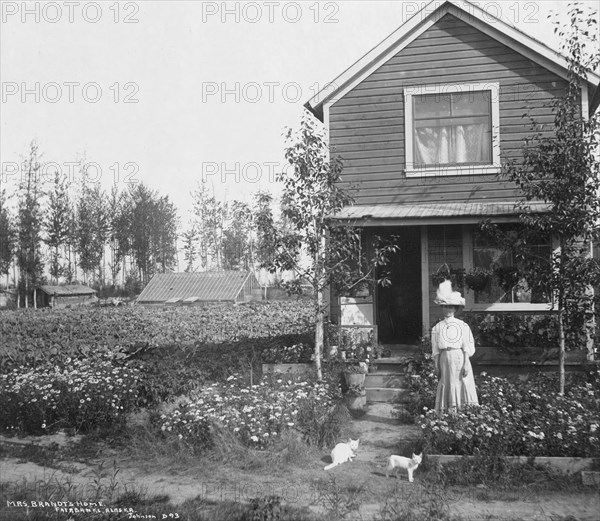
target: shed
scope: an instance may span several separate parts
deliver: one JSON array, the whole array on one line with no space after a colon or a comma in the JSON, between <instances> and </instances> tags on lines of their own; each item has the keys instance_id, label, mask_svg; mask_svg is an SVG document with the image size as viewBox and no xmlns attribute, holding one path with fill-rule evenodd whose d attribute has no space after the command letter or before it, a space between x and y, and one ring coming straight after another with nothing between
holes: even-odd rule
<instances>
[{"instance_id":1,"label":"shed","mask_svg":"<svg viewBox=\"0 0 600 521\"><path fill-rule=\"evenodd\" d=\"M95 290L87 286L77 284L59 286L47 285L40 286L37 291L36 302L37 307L44 307L61 308L82 306L94 304L98 301Z\"/></svg>"},{"instance_id":2,"label":"shed","mask_svg":"<svg viewBox=\"0 0 600 521\"><path fill-rule=\"evenodd\" d=\"M217 272L165 273L155 275L137 298L136 303L143 305L202 305L215 302L243 302L261 299L261 292L259 284L253 273L245 271L221 271Z\"/></svg>"},{"instance_id":3,"label":"shed","mask_svg":"<svg viewBox=\"0 0 600 521\"><path fill-rule=\"evenodd\" d=\"M15 292L13 291L8 290L0 289L0 308L6 308L8 307L15 302Z\"/></svg>"}]
</instances>

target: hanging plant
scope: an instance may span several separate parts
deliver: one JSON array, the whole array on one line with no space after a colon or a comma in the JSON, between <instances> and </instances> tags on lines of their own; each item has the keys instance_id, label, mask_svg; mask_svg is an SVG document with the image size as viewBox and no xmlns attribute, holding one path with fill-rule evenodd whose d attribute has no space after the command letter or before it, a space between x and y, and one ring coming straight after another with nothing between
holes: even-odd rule
<instances>
[{"instance_id":1,"label":"hanging plant","mask_svg":"<svg viewBox=\"0 0 600 521\"><path fill-rule=\"evenodd\" d=\"M477 267L472 269L467 273L465 275L465 283L467 287L474 291L482 291L488 286L491 281L493 275L491 271L481 268Z\"/></svg>"},{"instance_id":2,"label":"hanging plant","mask_svg":"<svg viewBox=\"0 0 600 521\"><path fill-rule=\"evenodd\" d=\"M440 284L446 280L450 280L454 289L464 288L464 282L465 270L462 268L453 268L445 262L436 271L431 274L431 282L436 289Z\"/></svg>"},{"instance_id":3,"label":"hanging plant","mask_svg":"<svg viewBox=\"0 0 600 521\"><path fill-rule=\"evenodd\" d=\"M504 292L508 292L512 290L518 283L521 277L518 268L511 266L496 266L494 269L494 275L497 277L499 286L501 287Z\"/></svg>"},{"instance_id":4,"label":"hanging plant","mask_svg":"<svg viewBox=\"0 0 600 521\"><path fill-rule=\"evenodd\" d=\"M353 297L367 297L371 295L371 289L369 283L366 281L362 281L357 284L351 289L350 294Z\"/></svg>"}]
</instances>

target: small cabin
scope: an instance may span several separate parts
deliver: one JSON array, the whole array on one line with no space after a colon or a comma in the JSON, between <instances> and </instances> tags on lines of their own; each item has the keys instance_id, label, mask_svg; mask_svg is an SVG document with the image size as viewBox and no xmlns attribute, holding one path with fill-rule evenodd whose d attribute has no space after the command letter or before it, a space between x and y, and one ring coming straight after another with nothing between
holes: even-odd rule
<instances>
[{"instance_id":1,"label":"small cabin","mask_svg":"<svg viewBox=\"0 0 600 521\"><path fill-rule=\"evenodd\" d=\"M85 306L94 304L98 301L95 290L85 285L73 284L75 285L64 285L60 286L46 285L40 286L36 294L36 306L40 307L63 308Z\"/></svg>"}]
</instances>

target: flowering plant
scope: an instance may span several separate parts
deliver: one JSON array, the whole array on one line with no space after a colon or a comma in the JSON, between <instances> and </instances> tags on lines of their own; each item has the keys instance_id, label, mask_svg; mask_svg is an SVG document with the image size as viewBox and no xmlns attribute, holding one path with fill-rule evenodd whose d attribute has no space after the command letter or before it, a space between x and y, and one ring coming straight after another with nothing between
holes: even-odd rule
<instances>
[{"instance_id":1,"label":"flowering plant","mask_svg":"<svg viewBox=\"0 0 600 521\"><path fill-rule=\"evenodd\" d=\"M364 396L366 393L365 387L362 385L350 385L347 390L345 394L348 396Z\"/></svg>"},{"instance_id":2,"label":"flowering plant","mask_svg":"<svg viewBox=\"0 0 600 521\"><path fill-rule=\"evenodd\" d=\"M449 454L472 454L479 453L536 456L600 457L600 371L596 370L587 374L585 379L580 375L571 375L565 396L561 396L554 392L556 375L539 374L524 382L511 382L504 378L490 377L484 374L477 379L480 405L464 407L457 413L437 415L427 407L418 419L425 443L430 452Z\"/></svg>"},{"instance_id":3,"label":"flowering plant","mask_svg":"<svg viewBox=\"0 0 600 521\"><path fill-rule=\"evenodd\" d=\"M276 441L284 430L294 428L307 435L309 426L308 418L325 417L340 396L337 388L326 382L307 381L301 377L289 378L265 377L256 385L248 386L237 376L230 376L225 383L205 388L197 397L189 399L172 412L161 416L161 429L166 433L175 434L194 448L202 449L210 443L210 425L216 423L221 425L239 438L243 444L256 448L263 448Z\"/></svg>"},{"instance_id":4,"label":"flowering plant","mask_svg":"<svg viewBox=\"0 0 600 521\"><path fill-rule=\"evenodd\" d=\"M267 348L263 351L261 356L263 363L273 363L277 364L286 363L310 363L314 353L314 348L307 344L300 343L289 346Z\"/></svg>"},{"instance_id":5,"label":"flowering plant","mask_svg":"<svg viewBox=\"0 0 600 521\"><path fill-rule=\"evenodd\" d=\"M34 434L51 433L64 428L72 429L76 432L85 432L97 426L111 424L124 420L125 414L136 407L137 391L140 377L138 370L114 364L113 356L103 355L83 360L67 358L64 366L45 364L34 370L21 366L6 374L0 376L0 429L9 432L19 431Z\"/></svg>"},{"instance_id":6,"label":"flowering plant","mask_svg":"<svg viewBox=\"0 0 600 521\"><path fill-rule=\"evenodd\" d=\"M365 362L361 362L357 363L350 362L348 363L347 363L344 369L344 372L352 374L367 374L368 370L368 366Z\"/></svg>"}]
</instances>

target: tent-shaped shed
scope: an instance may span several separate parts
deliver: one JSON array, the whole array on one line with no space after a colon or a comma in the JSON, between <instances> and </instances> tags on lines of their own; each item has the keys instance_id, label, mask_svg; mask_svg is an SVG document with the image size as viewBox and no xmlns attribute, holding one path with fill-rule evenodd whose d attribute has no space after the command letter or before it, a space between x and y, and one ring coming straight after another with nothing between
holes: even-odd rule
<instances>
[{"instance_id":1,"label":"tent-shaped shed","mask_svg":"<svg viewBox=\"0 0 600 521\"><path fill-rule=\"evenodd\" d=\"M201 305L214 302L242 302L261 299L260 287L257 280L252 273L244 271L221 271L219 272L180 273L168 273L156 274L138 297L136 303L144 305Z\"/></svg>"},{"instance_id":2,"label":"tent-shaped shed","mask_svg":"<svg viewBox=\"0 0 600 521\"><path fill-rule=\"evenodd\" d=\"M79 284L73 284L69 285L56 286L52 285L44 285L39 287L36 293L36 301L37 307L46 307L59 308L74 307L94 304L98 301L95 290L87 286Z\"/></svg>"}]
</instances>

